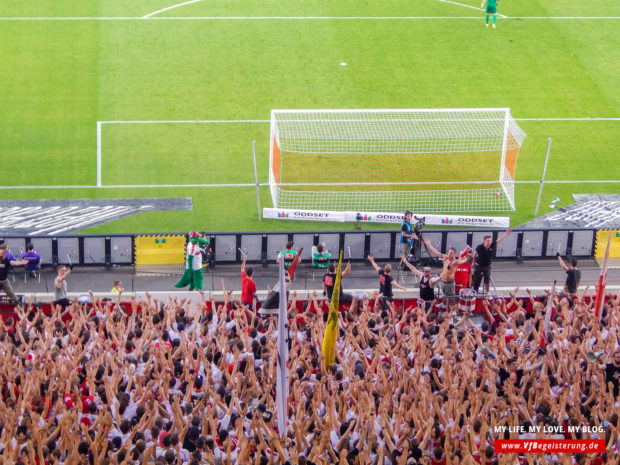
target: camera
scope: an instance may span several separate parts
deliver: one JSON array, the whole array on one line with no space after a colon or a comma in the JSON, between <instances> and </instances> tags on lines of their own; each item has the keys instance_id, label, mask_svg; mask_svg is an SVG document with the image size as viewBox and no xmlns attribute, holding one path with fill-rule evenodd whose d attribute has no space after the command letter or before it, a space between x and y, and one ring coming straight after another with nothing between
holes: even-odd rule
<instances>
[{"instance_id":1,"label":"camera","mask_svg":"<svg viewBox=\"0 0 620 465\"><path fill-rule=\"evenodd\" d=\"M421 217L423 218L419 218L414 227L414 232L419 236L422 230L425 225L425 217Z\"/></svg>"}]
</instances>

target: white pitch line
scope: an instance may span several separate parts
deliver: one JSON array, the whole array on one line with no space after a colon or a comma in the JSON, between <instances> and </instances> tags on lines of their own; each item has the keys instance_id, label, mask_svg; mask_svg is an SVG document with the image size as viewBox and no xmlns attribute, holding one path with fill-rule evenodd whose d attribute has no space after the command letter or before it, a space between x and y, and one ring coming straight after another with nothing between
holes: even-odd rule
<instances>
[{"instance_id":1,"label":"white pitch line","mask_svg":"<svg viewBox=\"0 0 620 465\"><path fill-rule=\"evenodd\" d=\"M100 187L105 188L124 189L129 188L184 188L188 187L197 188L210 188L233 187L254 187L257 185L253 183L244 184L242 183L238 183L234 184L158 184L152 185L148 184L122 185L105 185ZM264 184L259 184L259 186L268 186L268 183L262 183Z\"/></svg>"},{"instance_id":2,"label":"white pitch line","mask_svg":"<svg viewBox=\"0 0 620 465\"><path fill-rule=\"evenodd\" d=\"M0 186L0 190L23 189L79 189L94 188L98 187L95 185L62 185L50 186Z\"/></svg>"},{"instance_id":3,"label":"white pitch line","mask_svg":"<svg viewBox=\"0 0 620 465\"><path fill-rule=\"evenodd\" d=\"M605 184L620 184L620 180L544 180L543 184ZM520 184L539 184L542 182L539 180L530 180L528 181L524 180L522 181L518 180L513 183Z\"/></svg>"},{"instance_id":4,"label":"white pitch line","mask_svg":"<svg viewBox=\"0 0 620 465\"><path fill-rule=\"evenodd\" d=\"M151 17L147 19L156 20L177 20L181 21L186 20L225 20L236 21L259 20L448 20L457 19L480 20L480 16L351 16L347 17L343 16L207 16L185 17ZM140 21L145 17L0 17L0 21ZM512 16L505 19L520 20L619 20L620 16Z\"/></svg>"},{"instance_id":5,"label":"white pitch line","mask_svg":"<svg viewBox=\"0 0 620 465\"><path fill-rule=\"evenodd\" d=\"M153 17L154 20L236 20L244 21L249 20L428 20L441 20L462 19L479 20L481 16L208 16L186 17L167 17ZM548 17L540 16L512 16L505 19L528 20L542 20L546 19L555 20L577 20L594 19L598 20L605 19L620 19L620 16L552 16ZM106 18L110 20L115 18ZM137 18L128 18L132 20Z\"/></svg>"},{"instance_id":6,"label":"white pitch line","mask_svg":"<svg viewBox=\"0 0 620 465\"><path fill-rule=\"evenodd\" d=\"M486 10L474 6L456 2L449 0L436 0L444 3L448 3L472 9L479 11L485 12ZM508 18L508 17L502 14L498 13L496 15L502 18Z\"/></svg>"},{"instance_id":7,"label":"white pitch line","mask_svg":"<svg viewBox=\"0 0 620 465\"><path fill-rule=\"evenodd\" d=\"M256 187L255 183L236 183L232 184L157 184L103 185L99 186L93 185L46 186L0 186L0 190L23 189L88 189L125 189L148 188L214 188L237 187ZM544 184L619 184L620 180L545 180ZM540 184L540 180L516 180L514 184ZM283 186L293 186L317 185L311 183L284 183ZM259 187L268 187L270 183L259 183ZM378 183L381 184L411 184L409 183ZM326 185L340 185L343 183L327 183ZM426 183L416 183L420 185Z\"/></svg>"},{"instance_id":8,"label":"white pitch line","mask_svg":"<svg viewBox=\"0 0 620 465\"><path fill-rule=\"evenodd\" d=\"M271 120L254 120L249 119L245 120L128 120L106 121L99 121L98 124L168 124L182 124L195 123L200 124L211 123L215 124L220 123L235 123L239 124L244 123L269 123Z\"/></svg>"},{"instance_id":9,"label":"white pitch line","mask_svg":"<svg viewBox=\"0 0 620 465\"><path fill-rule=\"evenodd\" d=\"M96 169L96 179L97 187L101 187L102 183L102 173L101 146L102 139L101 130L101 122L97 122L97 146Z\"/></svg>"},{"instance_id":10,"label":"white pitch line","mask_svg":"<svg viewBox=\"0 0 620 465\"><path fill-rule=\"evenodd\" d=\"M99 121L97 125L102 124L189 124L193 123L200 124L232 124L255 123L270 123L270 120L258 119L241 119L239 120L119 120ZM557 118L552 117L550 118L515 118L516 121L584 121L620 121L620 117L579 117Z\"/></svg>"},{"instance_id":11,"label":"white pitch line","mask_svg":"<svg viewBox=\"0 0 620 465\"><path fill-rule=\"evenodd\" d=\"M199 0L190 0L185 2L176 4L159 10L153 12L146 15L142 16L142 19L146 19L151 17L152 16L166 11L186 5L198 2Z\"/></svg>"},{"instance_id":12,"label":"white pitch line","mask_svg":"<svg viewBox=\"0 0 620 465\"><path fill-rule=\"evenodd\" d=\"M573 118L515 118L516 121L620 121L620 118L616 117L590 117L580 118L577 117Z\"/></svg>"},{"instance_id":13,"label":"white pitch line","mask_svg":"<svg viewBox=\"0 0 620 465\"><path fill-rule=\"evenodd\" d=\"M240 183L235 184L152 184L118 185L103 185L99 186L95 185L64 185L36 186L0 186L0 190L29 189L29 190L44 189L46 190L51 189L108 189L147 188L157 188L164 187L168 188L199 187L201 188L206 187L210 188L229 187L255 187L256 183L250 183L246 184ZM261 187L269 186L269 183L259 183L260 188Z\"/></svg>"}]
</instances>

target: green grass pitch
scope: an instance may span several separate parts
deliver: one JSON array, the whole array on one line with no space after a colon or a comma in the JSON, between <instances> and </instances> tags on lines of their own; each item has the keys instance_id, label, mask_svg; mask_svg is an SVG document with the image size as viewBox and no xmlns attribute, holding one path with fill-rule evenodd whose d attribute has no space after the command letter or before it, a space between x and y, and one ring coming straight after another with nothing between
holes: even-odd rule
<instances>
[{"instance_id":1,"label":"green grass pitch","mask_svg":"<svg viewBox=\"0 0 620 465\"><path fill-rule=\"evenodd\" d=\"M254 187L137 187L141 185L253 183L251 140L256 140L259 182L267 182L270 109L509 107L527 134L517 165L517 181L540 179L548 136L553 140L547 180L620 180L620 121L570 121L565 118L620 118L620 2L605 0L578 2L568 0L501 1L496 30L486 29L478 0L460 0L458 4L429 0L292 0L273 2L261 0L204 0L145 16L182 2L175 0L93 0L85 3L66 0L5 1L0 6L0 157L4 171L0 185L0 199L106 198L191 196L195 205L192 212L147 212L89 229L90 233L164 232L196 229L212 231L340 228L353 225L257 220ZM572 203L571 193L620 193L620 182L601 184L546 184L540 211L545 214L550 199L561 197L560 205ZM97 121L244 120L236 123L101 124L101 179L103 188L15 189L10 186L97 186ZM517 211L509 213L515 226L533 218L539 185L522 183L516 187ZM267 186L260 189L262 206L272 206Z\"/></svg>"}]
</instances>

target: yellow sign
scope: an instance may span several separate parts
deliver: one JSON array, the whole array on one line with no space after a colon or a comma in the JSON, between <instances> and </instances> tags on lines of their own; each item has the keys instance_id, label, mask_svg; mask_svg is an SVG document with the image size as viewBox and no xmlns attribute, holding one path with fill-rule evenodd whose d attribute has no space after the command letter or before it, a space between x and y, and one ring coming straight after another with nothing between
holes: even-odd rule
<instances>
[{"instance_id":1,"label":"yellow sign","mask_svg":"<svg viewBox=\"0 0 620 465\"><path fill-rule=\"evenodd\" d=\"M182 235L160 235L156 236L148 235L135 236L135 249L136 265L153 265L176 264L184 264L185 260L186 238Z\"/></svg>"},{"instance_id":2,"label":"yellow sign","mask_svg":"<svg viewBox=\"0 0 620 465\"><path fill-rule=\"evenodd\" d=\"M608 239L611 236L608 265L608 269L616 269L620 268L620 230L598 230L596 234L595 245L595 250L594 257L599 266L602 266L602 262L605 255L606 247Z\"/></svg>"}]
</instances>

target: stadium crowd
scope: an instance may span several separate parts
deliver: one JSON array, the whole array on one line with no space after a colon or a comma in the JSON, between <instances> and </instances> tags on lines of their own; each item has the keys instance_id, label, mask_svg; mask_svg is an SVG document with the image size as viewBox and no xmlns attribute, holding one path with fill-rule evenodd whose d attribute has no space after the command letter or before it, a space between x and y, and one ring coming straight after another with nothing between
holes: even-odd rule
<instances>
[{"instance_id":1,"label":"stadium crowd","mask_svg":"<svg viewBox=\"0 0 620 465\"><path fill-rule=\"evenodd\" d=\"M618 463L620 355L618 333L620 296L608 298L601 318L594 316L593 303L581 296L548 295L538 302L532 295L485 303L488 320L478 327L468 318L455 319L450 312L440 315L416 306L404 308L388 300L386 309L377 294L341 308L335 364L323 368L322 342L328 302L315 293L302 310L293 291L289 297L290 353L290 393L287 429L280 438L275 417L275 365L277 316L261 316L240 301L230 301L230 291L224 291L225 302L205 301L193 308L186 300L129 299L127 307L91 296L92 306L73 301L65 310L59 305L47 316L30 302L0 325L0 373L2 389L0 404L0 455L2 464L320 464L436 465L445 464L589 464ZM530 433L496 433L498 426L578 425L591 427L592 433L565 433L550 437L605 438L607 451L603 454L499 454L494 451L495 439L536 437ZM552 317L545 350L539 347L547 299L552 299Z\"/></svg>"}]
</instances>

